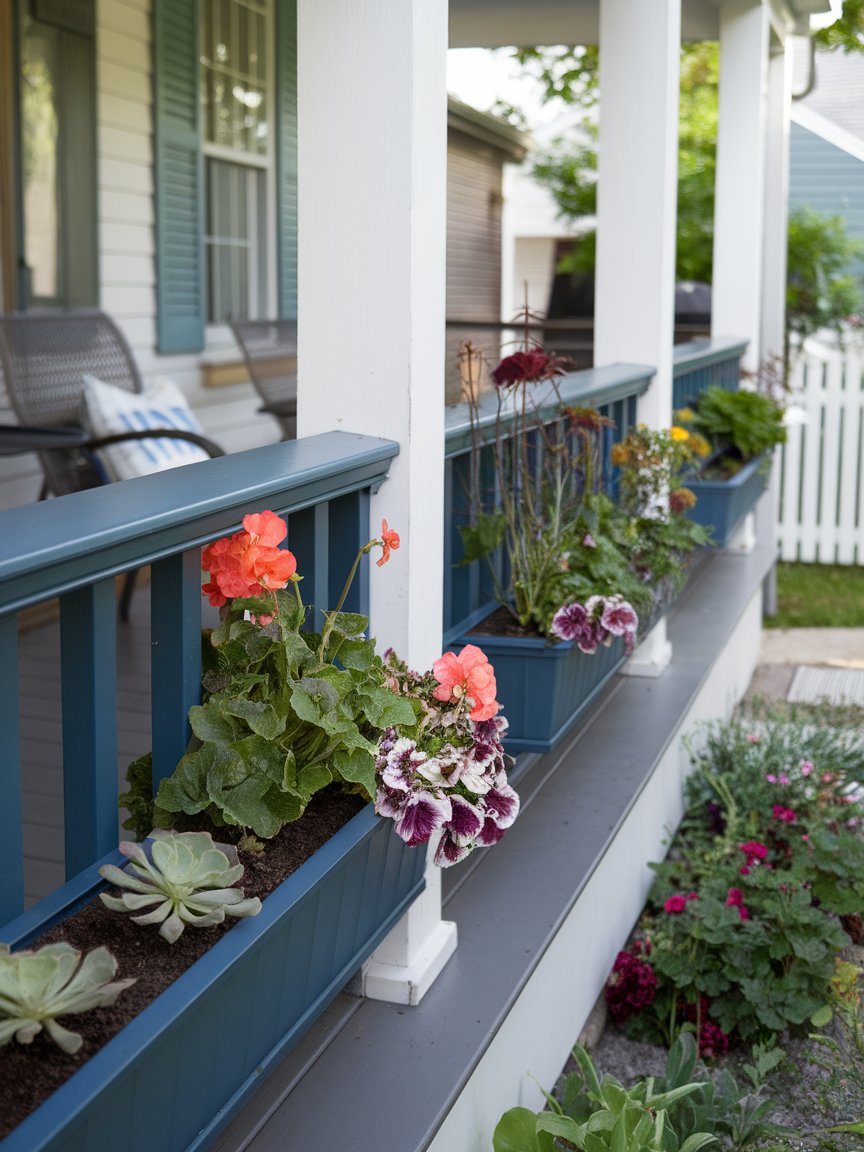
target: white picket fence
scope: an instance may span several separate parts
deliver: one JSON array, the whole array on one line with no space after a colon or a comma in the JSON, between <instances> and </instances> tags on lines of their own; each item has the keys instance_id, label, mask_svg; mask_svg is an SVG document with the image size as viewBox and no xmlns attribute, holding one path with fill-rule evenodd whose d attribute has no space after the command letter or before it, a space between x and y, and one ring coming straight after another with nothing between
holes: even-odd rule
<instances>
[{"instance_id":1,"label":"white picket fence","mask_svg":"<svg viewBox=\"0 0 864 1152\"><path fill-rule=\"evenodd\" d=\"M778 455L779 479L778 533L781 559L846 564L864 563L864 377L864 344L858 336L841 348L830 340L808 340L794 367L789 438Z\"/></svg>"}]
</instances>

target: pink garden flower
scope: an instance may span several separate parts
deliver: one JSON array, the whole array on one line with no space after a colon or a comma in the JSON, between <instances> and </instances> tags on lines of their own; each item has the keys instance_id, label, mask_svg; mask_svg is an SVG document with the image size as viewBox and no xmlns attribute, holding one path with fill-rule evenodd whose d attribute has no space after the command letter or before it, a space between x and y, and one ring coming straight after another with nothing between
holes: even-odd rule
<instances>
[{"instance_id":1,"label":"pink garden flower","mask_svg":"<svg viewBox=\"0 0 864 1152\"><path fill-rule=\"evenodd\" d=\"M688 898L681 894L674 894L665 901L664 906L664 911L668 914L680 914L685 910L688 902Z\"/></svg>"},{"instance_id":2,"label":"pink garden flower","mask_svg":"<svg viewBox=\"0 0 864 1152\"><path fill-rule=\"evenodd\" d=\"M501 707L495 698L497 687L493 669L484 653L478 647L468 644L458 655L449 651L434 662L432 672L439 685L433 692L434 698L440 701L459 702L466 699L470 706L470 718L475 721L487 720L495 716Z\"/></svg>"},{"instance_id":3,"label":"pink garden flower","mask_svg":"<svg viewBox=\"0 0 864 1152\"><path fill-rule=\"evenodd\" d=\"M739 845L739 850L745 854L747 867L749 867L755 864L760 864L766 861L768 854L768 850L766 846L759 842L751 841Z\"/></svg>"},{"instance_id":4,"label":"pink garden flower","mask_svg":"<svg viewBox=\"0 0 864 1152\"><path fill-rule=\"evenodd\" d=\"M796 822L797 818L795 811L782 805L777 804L772 807L772 814L774 818L782 822L791 824Z\"/></svg>"}]
</instances>

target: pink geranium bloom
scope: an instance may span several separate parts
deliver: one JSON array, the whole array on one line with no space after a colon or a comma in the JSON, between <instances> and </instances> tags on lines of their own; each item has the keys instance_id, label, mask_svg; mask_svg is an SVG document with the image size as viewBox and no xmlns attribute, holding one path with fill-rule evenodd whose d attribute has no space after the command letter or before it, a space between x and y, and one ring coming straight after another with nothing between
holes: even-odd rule
<instances>
[{"instance_id":1,"label":"pink geranium bloom","mask_svg":"<svg viewBox=\"0 0 864 1152\"><path fill-rule=\"evenodd\" d=\"M664 904L664 911L669 914L678 914L684 911L688 902L686 896L679 894L675 894L667 899Z\"/></svg>"},{"instance_id":2,"label":"pink geranium bloom","mask_svg":"<svg viewBox=\"0 0 864 1152\"><path fill-rule=\"evenodd\" d=\"M250 538L251 543L273 548L277 547L287 535L287 523L272 511L266 510L264 512L246 515L242 522L243 528Z\"/></svg>"},{"instance_id":3,"label":"pink geranium bloom","mask_svg":"<svg viewBox=\"0 0 864 1152\"><path fill-rule=\"evenodd\" d=\"M497 688L493 669L484 653L478 647L468 644L458 655L449 651L433 663L433 674L439 685L433 692L434 698L441 701L458 703L465 698L471 705L470 718L475 721L488 720L495 716L500 707L495 698Z\"/></svg>"},{"instance_id":4,"label":"pink geranium bloom","mask_svg":"<svg viewBox=\"0 0 864 1152\"><path fill-rule=\"evenodd\" d=\"M768 853L767 847L762 843L753 841L744 843L739 846L739 850L745 854L746 858L746 862L748 866L762 862L766 860Z\"/></svg>"}]
</instances>

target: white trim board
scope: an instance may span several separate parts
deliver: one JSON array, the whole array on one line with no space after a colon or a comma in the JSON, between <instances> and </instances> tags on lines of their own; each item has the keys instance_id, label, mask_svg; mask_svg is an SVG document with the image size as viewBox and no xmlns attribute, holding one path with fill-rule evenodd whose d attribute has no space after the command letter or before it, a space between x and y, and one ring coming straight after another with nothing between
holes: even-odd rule
<instances>
[{"instance_id":1,"label":"white trim board","mask_svg":"<svg viewBox=\"0 0 864 1152\"><path fill-rule=\"evenodd\" d=\"M799 126L817 135L829 143L864 163L864 140L833 122L826 117L800 104L793 104L791 111L791 120Z\"/></svg>"}]
</instances>

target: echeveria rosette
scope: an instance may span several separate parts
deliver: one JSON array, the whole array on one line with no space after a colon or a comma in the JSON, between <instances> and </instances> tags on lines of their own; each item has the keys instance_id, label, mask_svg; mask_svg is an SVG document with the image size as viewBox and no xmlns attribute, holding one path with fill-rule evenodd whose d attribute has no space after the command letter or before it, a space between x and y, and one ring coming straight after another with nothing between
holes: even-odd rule
<instances>
[{"instance_id":1,"label":"echeveria rosette","mask_svg":"<svg viewBox=\"0 0 864 1152\"><path fill-rule=\"evenodd\" d=\"M518 815L519 797L507 781L506 759L501 742L507 721L497 713L494 674L484 655L476 648L466 656L463 662L449 652L425 676L412 672L390 652L384 659L394 687L415 706L416 723L412 731L391 729L380 742L376 771L377 780L376 811L394 820L395 830L409 846L418 846L438 837L434 861L445 868L465 858L475 847L495 844Z\"/></svg>"},{"instance_id":2,"label":"echeveria rosette","mask_svg":"<svg viewBox=\"0 0 864 1152\"><path fill-rule=\"evenodd\" d=\"M13 953L6 944L0 944L0 1047L13 1039L28 1045L43 1028L65 1053L76 1054L83 1042L82 1037L59 1024L58 1018L113 1004L120 993L135 983L135 978L113 981L117 968L116 960L106 947L99 947L84 955L64 941L46 945L36 950L25 950Z\"/></svg>"},{"instance_id":3,"label":"echeveria rosette","mask_svg":"<svg viewBox=\"0 0 864 1152\"><path fill-rule=\"evenodd\" d=\"M625 652L629 656L634 649L638 628L638 616L632 605L620 595L605 596L595 595L588 598L584 605L574 601L564 605L554 614L551 627L552 634L560 639L574 642L583 653L594 654L599 646L610 646L616 637L623 637Z\"/></svg>"},{"instance_id":4,"label":"echeveria rosette","mask_svg":"<svg viewBox=\"0 0 864 1152\"><path fill-rule=\"evenodd\" d=\"M99 897L107 907L115 911L144 913L131 918L142 925L160 923L159 933L169 943L174 943L188 926L206 927L222 923L226 916L243 917L258 914L262 908L258 897L245 898L242 890L233 886L245 871L233 845L215 845L208 832L173 833L157 831L153 836L149 856L141 845L130 842L122 842L119 851L131 861L125 869L105 864L99 870L104 879L124 890L119 897L103 893Z\"/></svg>"}]
</instances>

